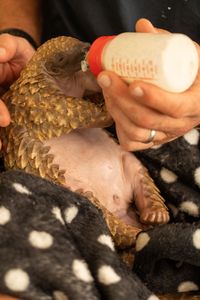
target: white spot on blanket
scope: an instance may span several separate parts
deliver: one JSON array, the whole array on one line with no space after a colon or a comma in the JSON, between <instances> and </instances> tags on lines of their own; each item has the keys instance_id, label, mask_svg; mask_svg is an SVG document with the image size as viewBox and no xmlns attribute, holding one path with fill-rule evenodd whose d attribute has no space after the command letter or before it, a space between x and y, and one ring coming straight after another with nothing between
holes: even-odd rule
<instances>
[{"instance_id":1,"label":"white spot on blanket","mask_svg":"<svg viewBox=\"0 0 200 300\"><path fill-rule=\"evenodd\" d=\"M26 187L19 183L13 183L13 186L16 191L22 194L32 195L31 194L33 193L26 188Z\"/></svg>"},{"instance_id":2,"label":"white spot on blanket","mask_svg":"<svg viewBox=\"0 0 200 300\"><path fill-rule=\"evenodd\" d=\"M190 281L186 281L181 283L180 283L177 290L179 291L177 292L183 292L196 291L200 289L198 287L194 282Z\"/></svg>"},{"instance_id":3,"label":"white spot on blanket","mask_svg":"<svg viewBox=\"0 0 200 300\"><path fill-rule=\"evenodd\" d=\"M194 172L194 179L195 183L199 186L197 187L200 187L200 167L196 168L196 170Z\"/></svg>"},{"instance_id":4,"label":"white spot on blanket","mask_svg":"<svg viewBox=\"0 0 200 300\"><path fill-rule=\"evenodd\" d=\"M153 295L152 295L146 300L159 300L159 298L157 296Z\"/></svg>"},{"instance_id":5,"label":"white spot on blanket","mask_svg":"<svg viewBox=\"0 0 200 300\"><path fill-rule=\"evenodd\" d=\"M71 223L76 216L77 216L78 212L78 208L76 206L72 206L68 208L67 208L64 213L66 222L69 223Z\"/></svg>"},{"instance_id":6,"label":"white spot on blanket","mask_svg":"<svg viewBox=\"0 0 200 300\"><path fill-rule=\"evenodd\" d=\"M89 282L88 283L93 281L93 279L89 269L88 270L88 266L86 262L82 260L75 259L72 264L72 269L76 277L81 280L85 282Z\"/></svg>"},{"instance_id":7,"label":"white spot on blanket","mask_svg":"<svg viewBox=\"0 0 200 300\"><path fill-rule=\"evenodd\" d=\"M6 285L10 290L18 292L21 292L26 290L28 286L30 281L29 278L28 274L24 271L21 269L17 268L15 269L10 269L5 275L4 280Z\"/></svg>"},{"instance_id":8,"label":"white spot on blanket","mask_svg":"<svg viewBox=\"0 0 200 300\"><path fill-rule=\"evenodd\" d=\"M10 221L11 217L10 211L6 208L7 207L2 206L0 208L0 225L4 225L8 222Z\"/></svg>"},{"instance_id":9,"label":"white spot on blanket","mask_svg":"<svg viewBox=\"0 0 200 300\"><path fill-rule=\"evenodd\" d=\"M200 249L200 229L197 229L193 234L192 239L193 237L193 244L195 248Z\"/></svg>"},{"instance_id":10,"label":"white spot on blanket","mask_svg":"<svg viewBox=\"0 0 200 300\"><path fill-rule=\"evenodd\" d=\"M114 245L112 240L110 236L108 235L103 234L99 236L97 240L98 242L109 247L110 249L114 251Z\"/></svg>"},{"instance_id":11,"label":"white spot on blanket","mask_svg":"<svg viewBox=\"0 0 200 300\"><path fill-rule=\"evenodd\" d=\"M143 233L139 234L139 235L136 241L136 251L141 251L148 243L150 239L150 236L146 233Z\"/></svg>"},{"instance_id":12,"label":"white spot on blanket","mask_svg":"<svg viewBox=\"0 0 200 300\"><path fill-rule=\"evenodd\" d=\"M65 224L63 219L62 216L61 211L59 207L53 207L52 210L52 212L56 219L60 221L63 225Z\"/></svg>"},{"instance_id":13,"label":"white spot on blanket","mask_svg":"<svg viewBox=\"0 0 200 300\"><path fill-rule=\"evenodd\" d=\"M29 240L32 246L41 249L46 249L52 246L53 242L53 237L48 233L44 231L32 231L29 235Z\"/></svg>"},{"instance_id":14,"label":"white spot on blanket","mask_svg":"<svg viewBox=\"0 0 200 300\"><path fill-rule=\"evenodd\" d=\"M118 283L121 279L121 278L115 271L112 267L108 265L103 265L105 266L100 267L98 271L98 276L99 282L100 282L105 285L109 285Z\"/></svg>"},{"instance_id":15,"label":"white spot on blanket","mask_svg":"<svg viewBox=\"0 0 200 300\"><path fill-rule=\"evenodd\" d=\"M165 168L162 168L160 172L160 175L163 181L167 183L172 183L176 182L177 178L177 175L171 171Z\"/></svg>"},{"instance_id":16,"label":"white spot on blanket","mask_svg":"<svg viewBox=\"0 0 200 300\"><path fill-rule=\"evenodd\" d=\"M189 214L190 215L194 216L195 217L199 216L199 209L198 207L194 202L190 201L185 201L183 202L182 202L180 206L180 210Z\"/></svg>"},{"instance_id":17,"label":"white spot on blanket","mask_svg":"<svg viewBox=\"0 0 200 300\"><path fill-rule=\"evenodd\" d=\"M191 145L197 145L199 141L199 133L197 129L193 129L191 130L183 136L186 141Z\"/></svg>"}]
</instances>

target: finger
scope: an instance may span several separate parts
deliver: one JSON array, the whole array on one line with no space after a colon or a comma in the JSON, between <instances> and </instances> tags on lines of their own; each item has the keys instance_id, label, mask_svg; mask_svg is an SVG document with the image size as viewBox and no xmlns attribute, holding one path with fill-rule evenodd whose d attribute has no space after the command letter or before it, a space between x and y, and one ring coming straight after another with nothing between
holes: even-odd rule
<instances>
[{"instance_id":1,"label":"finger","mask_svg":"<svg viewBox=\"0 0 200 300\"><path fill-rule=\"evenodd\" d=\"M128 138L128 137L121 127L119 127L116 123L116 131L120 146L126 151L133 151L144 150L149 148L153 146L154 145L153 142L149 143L144 143L135 141Z\"/></svg>"},{"instance_id":2,"label":"finger","mask_svg":"<svg viewBox=\"0 0 200 300\"><path fill-rule=\"evenodd\" d=\"M2 34L0 37L0 63L3 63L8 61L12 59L16 52L17 46L17 45L16 41L14 37L8 34Z\"/></svg>"},{"instance_id":3,"label":"finger","mask_svg":"<svg viewBox=\"0 0 200 300\"><path fill-rule=\"evenodd\" d=\"M143 18L139 19L136 23L136 32L140 32L153 33L169 33L169 31L163 29L157 28L147 19Z\"/></svg>"},{"instance_id":4,"label":"finger","mask_svg":"<svg viewBox=\"0 0 200 300\"><path fill-rule=\"evenodd\" d=\"M10 115L6 106L2 100L0 100L0 127L5 127L9 125L10 121Z\"/></svg>"},{"instance_id":5,"label":"finger","mask_svg":"<svg viewBox=\"0 0 200 300\"><path fill-rule=\"evenodd\" d=\"M133 95L134 99L138 101L138 103L142 104L148 107L156 110L162 114L167 115L173 118L184 118L190 116L196 116L200 114L199 102L200 88L199 86L182 93L173 93L165 91L158 87L152 84L146 83L142 82L134 82L129 86L130 92Z\"/></svg>"},{"instance_id":6,"label":"finger","mask_svg":"<svg viewBox=\"0 0 200 300\"><path fill-rule=\"evenodd\" d=\"M139 127L132 122L129 117L126 116L121 109L120 109L116 106L113 108L109 108L113 105L108 104L109 100L108 101L106 96L105 98L106 104L108 110L117 125L123 132L123 133L127 138L128 140L137 142L146 143L146 142L149 138L152 130L148 129ZM158 143L160 143L168 138L169 138L167 134L163 132L157 131L154 140Z\"/></svg>"},{"instance_id":7,"label":"finger","mask_svg":"<svg viewBox=\"0 0 200 300\"><path fill-rule=\"evenodd\" d=\"M156 102L152 107L148 107L150 100L149 96L145 97L143 104L142 102L136 98L144 97L141 94L140 90L134 95L134 99L133 103L124 101L123 108L123 112L126 116L130 118L133 123L138 126L143 128L152 129L166 133L167 138L170 138L180 136L186 133L192 128L196 126L200 123L200 119L199 116L195 117L182 117L182 111L180 107L176 107L173 102L169 108L168 113L173 116L167 116L167 109L162 113L154 109L154 105L157 109ZM161 97L157 99L160 102L166 102L169 100ZM152 96L158 96L153 94ZM186 100L189 102L189 99Z\"/></svg>"},{"instance_id":8,"label":"finger","mask_svg":"<svg viewBox=\"0 0 200 300\"><path fill-rule=\"evenodd\" d=\"M149 32L154 33L158 33L158 31L157 30L149 20L144 18L139 19L136 23L135 28L136 28L136 32L144 32L148 33Z\"/></svg>"},{"instance_id":9,"label":"finger","mask_svg":"<svg viewBox=\"0 0 200 300\"><path fill-rule=\"evenodd\" d=\"M9 61L13 59L14 58L18 58L23 61L23 64L29 60L31 58L35 51L30 43L25 39L21 37L11 36L13 35L8 34L4 34L0 35L0 63L4 63Z\"/></svg>"}]
</instances>

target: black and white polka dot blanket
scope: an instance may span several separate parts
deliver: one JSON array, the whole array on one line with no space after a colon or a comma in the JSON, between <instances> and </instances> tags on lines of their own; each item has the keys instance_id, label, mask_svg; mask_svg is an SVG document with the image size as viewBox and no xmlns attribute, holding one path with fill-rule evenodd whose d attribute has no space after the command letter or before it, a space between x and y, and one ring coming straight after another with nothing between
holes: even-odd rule
<instances>
[{"instance_id":1,"label":"black and white polka dot blanket","mask_svg":"<svg viewBox=\"0 0 200 300\"><path fill-rule=\"evenodd\" d=\"M108 230L101 213L87 199L40 178L18 171L9 171L0 173L0 293L12 295L21 299L47 300L112 299L156 300L158 294L193 291L198 294L200 283L200 226L199 219L200 203L199 197L200 173L199 134L196 129L181 138L159 148L143 151L137 154L148 168L161 190L171 211L171 220L169 224L155 227L140 233L137 238L134 268L130 270L120 259L113 244Z\"/></svg>"},{"instance_id":2,"label":"black and white polka dot blanket","mask_svg":"<svg viewBox=\"0 0 200 300\"><path fill-rule=\"evenodd\" d=\"M145 232L140 233L137 239L135 263L134 270L143 282L153 291L157 293L186 292L191 292L199 293L200 287L200 138L198 129L193 129L184 136L164 145L147 150L138 153L138 156L148 169L151 175L160 189L162 194L171 213L171 220L169 224L162 226L158 226Z\"/></svg>"},{"instance_id":3,"label":"black and white polka dot blanket","mask_svg":"<svg viewBox=\"0 0 200 300\"><path fill-rule=\"evenodd\" d=\"M78 300L115 299L154 300L159 299L149 291L133 272L127 268L125 264L121 262L116 252L107 228L100 211L98 210L84 198L61 187L47 181L19 171L8 171L0 174L0 293L12 295L23 299L46 300Z\"/></svg>"}]
</instances>

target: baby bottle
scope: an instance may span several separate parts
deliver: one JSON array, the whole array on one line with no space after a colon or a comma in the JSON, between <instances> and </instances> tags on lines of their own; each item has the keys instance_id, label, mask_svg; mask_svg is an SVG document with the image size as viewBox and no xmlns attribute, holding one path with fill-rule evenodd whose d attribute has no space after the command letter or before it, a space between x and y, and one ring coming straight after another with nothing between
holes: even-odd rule
<instances>
[{"instance_id":1,"label":"baby bottle","mask_svg":"<svg viewBox=\"0 0 200 300\"><path fill-rule=\"evenodd\" d=\"M161 88L171 92L182 92L186 90L191 86L195 79L198 71L199 63L199 56L195 44L190 38L183 34L165 34L143 33L126 32L115 36L103 36L96 39L91 46L82 65L82 70L84 70L86 64L94 75L96 76L103 70L109 70L114 72L120 76L125 82L130 83L136 80L142 80L158 86Z\"/></svg>"}]
</instances>

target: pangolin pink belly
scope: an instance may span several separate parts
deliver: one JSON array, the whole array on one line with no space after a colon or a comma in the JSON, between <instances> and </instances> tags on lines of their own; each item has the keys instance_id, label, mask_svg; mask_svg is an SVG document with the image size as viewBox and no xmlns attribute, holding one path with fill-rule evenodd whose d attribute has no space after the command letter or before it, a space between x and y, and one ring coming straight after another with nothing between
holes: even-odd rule
<instances>
[{"instance_id":1,"label":"pangolin pink belly","mask_svg":"<svg viewBox=\"0 0 200 300\"><path fill-rule=\"evenodd\" d=\"M91 191L98 200L111 212L131 225L138 225L135 213L130 206L134 194L141 192L139 182L140 178L139 171L142 167L141 163L132 154L125 151L108 136L108 134L101 129L95 128L90 129L79 129L58 138L53 138L47 141L46 144L51 147L50 153L55 156L54 162L68 171L65 174L66 182L66 186L74 191L82 189L84 191Z\"/></svg>"}]
</instances>

